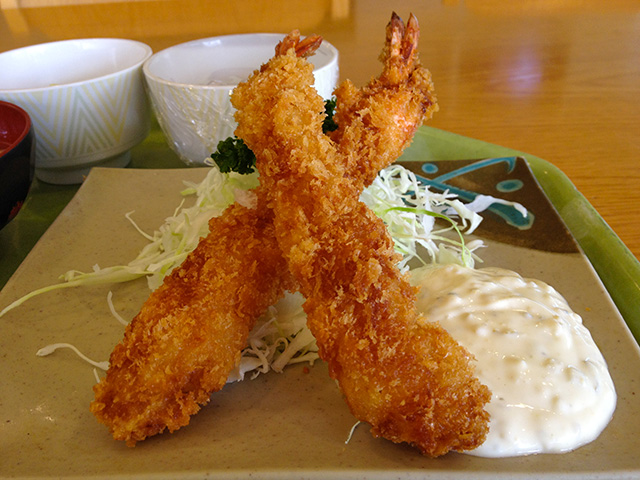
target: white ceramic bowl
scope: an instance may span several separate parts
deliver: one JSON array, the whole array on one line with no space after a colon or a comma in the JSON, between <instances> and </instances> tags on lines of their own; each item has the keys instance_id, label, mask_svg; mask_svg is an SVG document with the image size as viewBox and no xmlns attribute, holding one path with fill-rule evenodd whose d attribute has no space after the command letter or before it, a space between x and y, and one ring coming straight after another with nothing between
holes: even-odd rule
<instances>
[{"instance_id":1,"label":"white ceramic bowl","mask_svg":"<svg viewBox=\"0 0 640 480\"><path fill-rule=\"evenodd\" d=\"M143 69L149 93L156 116L170 146L187 165L200 165L216 151L218 142L232 136L236 126L233 116L234 110L230 102L230 93L235 86L274 55L275 46L285 35L262 33L221 36L197 40L173 46L156 53L144 64ZM330 98L338 80L338 51L325 40L319 49L310 59L314 65L315 87L324 98Z\"/></svg>"},{"instance_id":2,"label":"white ceramic bowl","mask_svg":"<svg viewBox=\"0 0 640 480\"><path fill-rule=\"evenodd\" d=\"M123 167L130 162L129 150L148 136L150 125L150 110L141 71L142 63L152 55L151 47L139 42L123 39L96 38L60 41L36 45L0 53L0 99L19 105L28 112L33 122L36 138L36 177L46 182L58 184L80 183L94 165Z\"/></svg>"}]
</instances>

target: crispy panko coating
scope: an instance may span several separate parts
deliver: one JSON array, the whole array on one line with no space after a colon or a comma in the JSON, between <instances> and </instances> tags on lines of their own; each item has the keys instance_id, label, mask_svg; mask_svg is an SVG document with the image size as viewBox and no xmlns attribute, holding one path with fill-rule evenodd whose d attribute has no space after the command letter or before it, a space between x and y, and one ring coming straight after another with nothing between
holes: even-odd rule
<instances>
[{"instance_id":1,"label":"crispy panko coating","mask_svg":"<svg viewBox=\"0 0 640 480\"><path fill-rule=\"evenodd\" d=\"M110 357L110 365L106 376L94 387L95 397L90 409L100 422L108 426L115 439L127 441L128 446L166 429L173 431L189 423L189 418L208 402L211 392L221 389L240 358L241 350L246 346L248 334L258 317L282 296L285 290L296 288L275 240L271 212L264 207L249 209L236 204L227 209L223 215L210 221L210 233L187 258L183 264L175 269L145 303L140 312L127 327L124 338L115 348Z\"/></svg>"},{"instance_id":2,"label":"crispy panko coating","mask_svg":"<svg viewBox=\"0 0 640 480\"><path fill-rule=\"evenodd\" d=\"M365 186L372 182L379 170L393 163L410 143L417 129L438 110L430 72L421 66L416 52L419 30L416 18L412 15L406 28L399 17L394 13L386 29L386 40L380 59L384 66L382 73L360 90L349 80L344 81L334 92L336 99L336 111L334 119L340 128L330 134L348 175L353 179L363 181Z\"/></svg>"},{"instance_id":3,"label":"crispy panko coating","mask_svg":"<svg viewBox=\"0 0 640 480\"><path fill-rule=\"evenodd\" d=\"M127 328L123 339L112 352L106 377L94 387L95 397L90 408L98 420L108 426L114 438L133 446L139 441L167 430L172 432L189 423L190 417L209 401L211 393L221 389L240 359L242 349L247 345L248 335L258 317L287 291L295 289L295 283L276 242L271 212L260 199L255 210L235 204L209 223L210 232L188 256L186 260L165 279L162 286L153 292ZM301 41L299 32L294 31L277 47L289 50L292 46L301 57L312 54L321 43L321 37L311 36Z\"/></svg>"},{"instance_id":4,"label":"crispy panko coating","mask_svg":"<svg viewBox=\"0 0 640 480\"><path fill-rule=\"evenodd\" d=\"M429 72L420 67L415 51L418 29L413 16L406 28L395 14L387 29L387 42L382 54L384 73L360 90L347 81L336 90L339 128L330 139L318 136L323 109L323 100L310 92L312 66L299 58L311 55L322 41L317 35L303 40L295 30L276 47L276 56L253 77L270 79L259 90L234 95L244 117L237 134L258 152L262 184L257 191L258 207L252 210L235 205L210 223L210 233L184 263L153 293L126 330L124 338L111 355L108 375L96 386L91 411L119 439L131 446L146 437L189 424L189 417L209 401L210 393L221 388L237 362L256 318L299 280L308 300L306 307L322 353L356 417L372 423L374 433L398 442L409 441L431 456L472 447L481 441L487 420L481 405L488 399L487 389L473 379L468 356L439 326L416 318L413 308L414 291L397 271L392 246L382 223L356 200L362 188L373 180L379 169L393 162L409 143L417 127L437 109Z\"/></svg>"},{"instance_id":5,"label":"crispy panko coating","mask_svg":"<svg viewBox=\"0 0 640 480\"><path fill-rule=\"evenodd\" d=\"M100 422L108 426L115 439L126 441L130 445L167 429L173 431L189 423L189 417L209 401L209 395L223 387L229 374L235 367L256 319L288 289L294 289L295 285L276 242L270 211L261 200L256 211L235 205L210 222L210 232L186 261L167 278L162 286L152 294L126 330L124 339L114 349L106 377L95 388L95 399L90 408ZM321 38L313 35L301 41L299 31L293 31L277 46L276 55L283 55L292 47L301 58L310 55L320 46ZM361 183L371 183L380 167L351 170L352 178ZM391 154L376 148L374 144L365 152L372 157L389 159ZM345 119L339 131L343 131L350 123ZM390 164L395 158L384 161Z\"/></svg>"},{"instance_id":6,"label":"crispy panko coating","mask_svg":"<svg viewBox=\"0 0 640 480\"><path fill-rule=\"evenodd\" d=\"M309 326L317 340L321 357L328 363L331 376L336 379L354 416L371 425L373 434L393 441L411 443L427 455L438 456L453 450L473 449L483 441L488 430L488 414L484 409L491 392L474 377L471 357L443 328L420 317L415 310L415 290L397 268L398 258L383 222L357 199L363 184L351 177L367 177L349 170L359 163L357 145L378 143L381 151L400 144L398 155L422 120L434 110L430 76L416 61L417 23L414 17L406 30L395 14L387 30L387 44L383 52L384 70L378 82L359 92L349 85L337 90L346 106L342 118L349 126L330 139L322 133L322 100L312 87L312 66L293 51L275 57L247 81L236 88L232 96L239 126L236 132L256 154L262 188L274 213L276 238L304 297ZM379 168L371 155L363 154L362 172ZM416 107L422 114L411 117ZM391 114L393 123L382 117Z\"/></svg>"}]
</instances>

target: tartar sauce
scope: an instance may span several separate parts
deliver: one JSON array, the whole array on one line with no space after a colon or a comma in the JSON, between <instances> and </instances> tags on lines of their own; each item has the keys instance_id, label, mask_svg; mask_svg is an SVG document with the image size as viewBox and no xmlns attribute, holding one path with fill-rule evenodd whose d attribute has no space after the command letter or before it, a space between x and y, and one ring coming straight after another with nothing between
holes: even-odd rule
<instances>
[{"instance_id":1,"label":"tartar sauce","mask_svg":"<svg viewBox=\"0 0 640 480\"><path fill-rule=\"evenodd\" d=\"M523 278L515 272L495 268L473 269L452 265L420 268L412 272L412 283L421 287L416 305L429 321L438 321L461 344L476 357L476 375L492 390L492 399L486 407L491 416L489 433L485 443L468 454L487 457L506 457L539 453L560 453L575 449L597 438L610 421L616 404L616 393L605 361L579 315L573 312L565 300L555 289L541 281Z\"/></svg>"}]
</instances>

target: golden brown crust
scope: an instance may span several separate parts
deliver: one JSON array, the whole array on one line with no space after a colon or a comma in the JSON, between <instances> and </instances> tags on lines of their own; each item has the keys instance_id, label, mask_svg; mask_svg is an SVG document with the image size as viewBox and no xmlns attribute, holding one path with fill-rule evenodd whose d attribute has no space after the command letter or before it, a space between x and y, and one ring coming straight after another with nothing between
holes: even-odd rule
<instances>
[{"instance_id":1,"label":"golden brown crust","mask_svg":"<svg viewBox=\"0 0 640 480\"><path fill-rule=\"evenodd\" d=\"M362 188L373 180L378 170L395 160L406 147L419 125L437 109L429 72L420 66L416 56L417 23L413 17L406 28L396 15L388 25L382 75L360 91L347 81L336 91L339 127L330 140L321 133L323 102L312 89L312 66L302 58L318 48L318 37L302 40L296 31L285 38L276 51L276 56L232 95L240 124L237 133L257 153L261 177L256 210L235 205L210 223L211 232L149 299L127 329L123 340L112 353L108 374L95 388L96 397L90 409L115 437L131 445L153 434L179 429L209 400L210 393L221 388L234 367L255 319L297 281L308 299L305 308L320 349L356 417L372 424L372 432L396 442L410 442L429 455L439 455L451 449L474 448L486 434L488 390L474 378L469 357L437 324L422 322L414 313L414 290L395 267L397 259L383 223L356 200Z\"/></svg>"},{"instance_id":2,"label":"golden brown crust","mask_svg":"<svg viewBox=\"0 0 640 480\"><path fill-rule=\"evenodd\" d=\"M282 296L284 291L295 287L275 240L271 215L267 208L251 210L234 204L221 216L210 221L211 234L204 238L184 263L166 278L164 284L151 294L139 313L127 327L124 338L114 349L106 377L94 387L95 397L90 408L99 421L107 425L115 438L133 446L136 442L165 430L173 431L189 423L189 418L208 402L211 392L221 389L239 359L241 350L246 346L247 336L257 317Z\"/></svg>"},{"instance_id":3,"label":"golden brown crust","mask_svg":"<svg viewBox=\"0 0 640 480\"><path fill-rule=\"evenodd\" d=\"M232 97L239 126L236 134L245 140L257 156L262 186L273 210L277 240L292 272L307 300L305 306L309 326L316 338L322 358L328 362L331 377L336 378L355 417L371 424L373 433L397 442L414 444L425 454L437 456L452 450L472 449L483 441L488 429L488 413L483 409L491 394L474 376L470 355L436 323L424 322L415 312L415 291L396 267L398 259L383 222L357 199L370 174L396 158L409 142L416 128L436 109L430 77L415 58L415 47L406 44L417 41L416 23L400 31L396 17L388 30L384 73L361 91L346 82L337 91L340 129L330 139L321 133L321 100L312 88L311 65L291 53L272 59L261 71L236 89Z\"/></svg>"}]
</instances>

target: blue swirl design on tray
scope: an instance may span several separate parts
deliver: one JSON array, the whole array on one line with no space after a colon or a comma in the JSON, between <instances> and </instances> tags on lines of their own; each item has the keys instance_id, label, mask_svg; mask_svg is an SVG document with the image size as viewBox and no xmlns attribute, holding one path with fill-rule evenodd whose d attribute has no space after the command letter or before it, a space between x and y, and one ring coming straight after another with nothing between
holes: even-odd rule
<instances>
[{"instance_id":1,"label":"blue swirl design on tray","mask_svg":"<svg viewBox=\"0 0 640 480\"><path fill-rule=\"evenodd\" d=\"M505 162L507 166L507 173L511 173L516 165L517 157L501 157L482 160L459 168L431 179L418 174L416 176L423 183L439 191L450 191L466 202L473 202L481 193L465 190L445 183L450 179L464 175L489 166ZM499 216L509 225L522 230L532 228L535 217L530 211L525 215L512 205L494 202L487 209ZM510 192L519 190L523 185L523 181L510 179L498 182L495 189L499 192ZM437 173L439 167L432 163L426 163L421 166L421 170L426 173Z\"/></svg>"},{"instance_id":2,"label":"blue swirl design on tray","mask_svg":"<svg viewBox=\"0 0 640 480\"><path fill-rule=\"evenodd\" d=\"M407 160L401 159L398 163L412 171L421 181L437 191L448 191L455 194L465 203L481 196L490 196L509 202L519 203L527 209L528 217L523 216L513 205L494 203L487 209L480 213L483 218L475 233L480 237L520 247L559 253L572 253L579 252L579 247L559 215L545 194L531 170L525 158L518 156L461 160L422 160L408 155Z\"/></svg>"}]
</instances>

